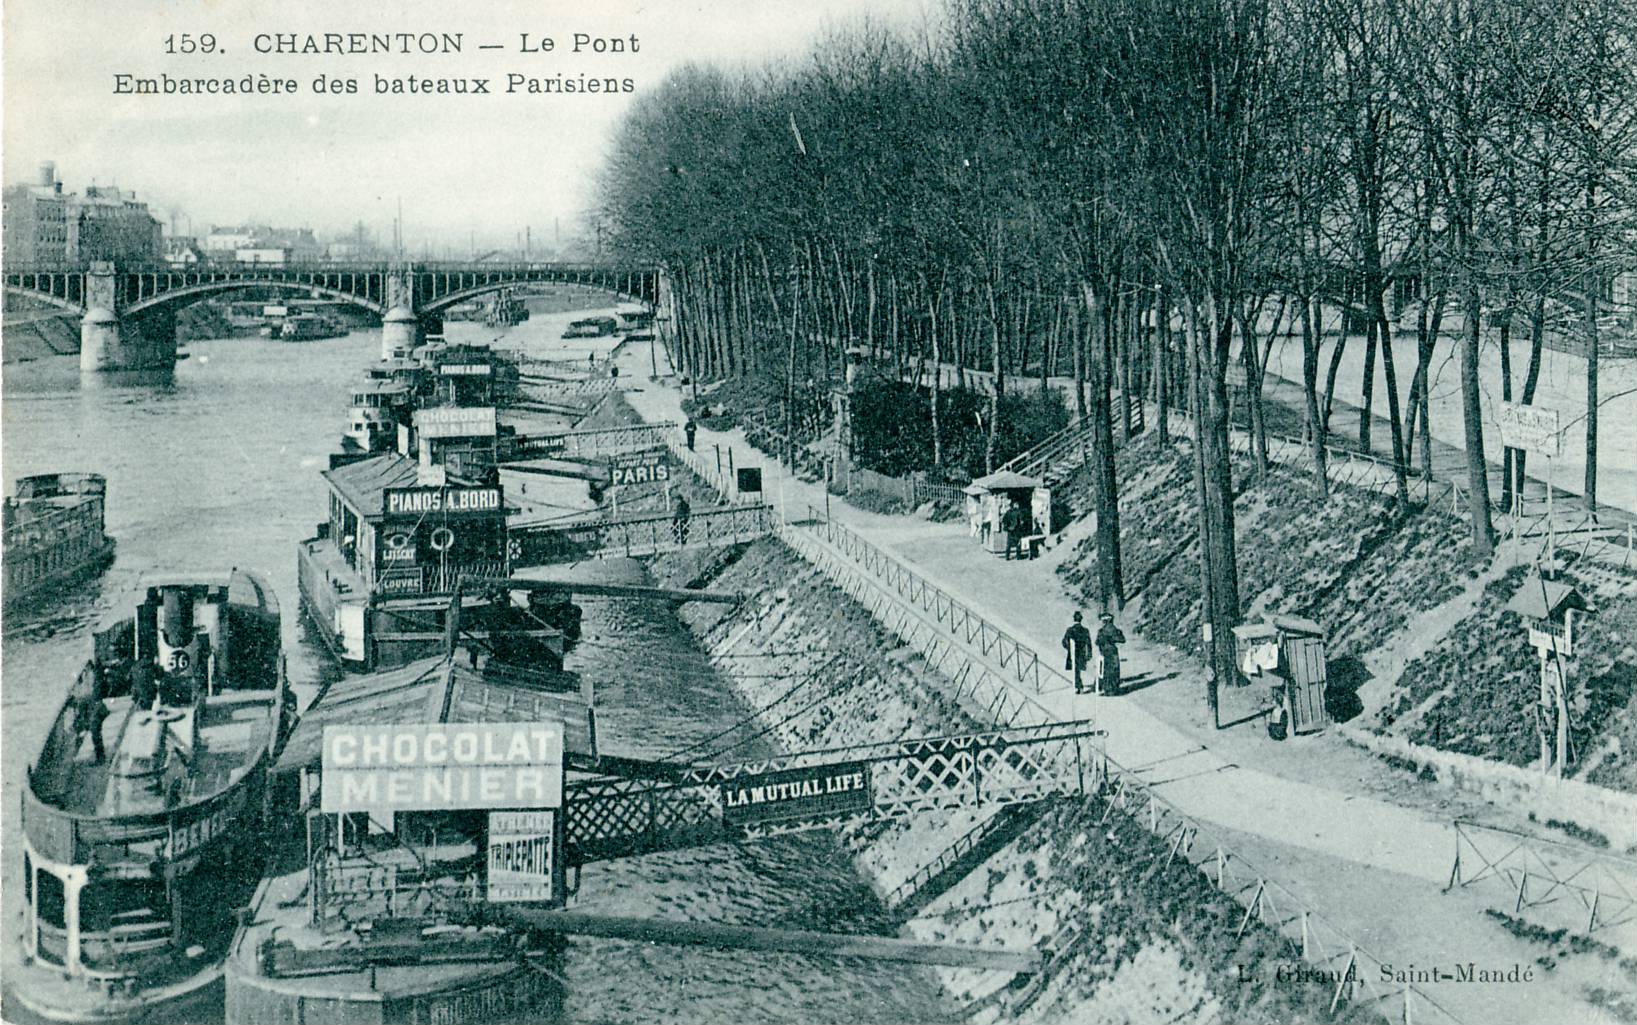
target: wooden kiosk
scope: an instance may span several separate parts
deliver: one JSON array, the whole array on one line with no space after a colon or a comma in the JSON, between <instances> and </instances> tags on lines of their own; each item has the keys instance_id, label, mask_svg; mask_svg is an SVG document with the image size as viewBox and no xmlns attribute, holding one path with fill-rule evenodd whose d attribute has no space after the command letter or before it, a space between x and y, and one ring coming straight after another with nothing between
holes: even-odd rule
<instances>
[{"instance_id":1,"label":"wooden kiosk","mask_svg":"<svg viewBox=\"0 0 1637 1025\"><path fill-rule=\"evenodd\" d=\"M997 555L1006 551L1006 535L1001 525L1003 515L1014 501L1021 503L1030 513L1034 528L1025 535L1023 546L1025 556L1032 554L1039 543L1052 533L1051 514L1051 491L1041 480L1009 471L1002 471L977 479L964 489L967 520L972 534L979 538L984 549Z\"/></svg>"},{"instance_id":2,"label":"wooden kiosk","mask_svg":"<svg viewBox=\"0 0 1637 1025\"><path fill-rule=\"evenodd\" d=\"M1246 624L1234 628L1237 667L1250 683L1269 687L1270 735L1280 740L1290 733L1303 734L1321 731L1330 724L1325 701L1327 670L1323 627L1311 620L1289 615L1269 615L1262 623Z\"/></svg>"}]
</instances>

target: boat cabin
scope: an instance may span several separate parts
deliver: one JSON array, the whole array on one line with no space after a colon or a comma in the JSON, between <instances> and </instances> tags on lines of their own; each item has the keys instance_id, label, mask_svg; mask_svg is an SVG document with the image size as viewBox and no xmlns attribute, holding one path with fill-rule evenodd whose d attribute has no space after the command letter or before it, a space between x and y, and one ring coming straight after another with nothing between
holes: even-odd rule
<instances>
[{"instance_id":1,"label":"boat cabin","mask_svg":"<svg viewBox=\"0 0 1637 1025\"><path fill-rule=\"evenodd\" d=\"M415 410L406 443L399 446L405 455L415 454L423 467L441 466L457 476L477 480L490 479L497 464L497 418L495 407L437 406Z\"/></svg>"},{"instance_id":2,"label":"boat cabin","mask_svg":"<svg viewBox=\"0 0 1637 1025\"><path fill-rule=\"evenodd\" d=\"M506 510L499 484L481 484L414 461L394 452L328 469L323 475L329 487L330 516L320 533L332 541L335 555L360 579L365 592L377 595L422 595L451 593L460 573L505 577L507 571Z\"/></svg>"}]
</instances>

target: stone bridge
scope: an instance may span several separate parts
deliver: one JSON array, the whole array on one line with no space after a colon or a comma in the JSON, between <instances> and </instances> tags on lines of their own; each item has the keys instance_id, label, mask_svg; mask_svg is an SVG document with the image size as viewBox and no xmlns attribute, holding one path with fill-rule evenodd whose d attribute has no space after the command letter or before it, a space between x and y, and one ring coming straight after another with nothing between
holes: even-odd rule
<instances>
[{"instance_id":1,"label":"stone bridge","mask_svg":"<svg viewBox=\"0 0 1637 1025\"><path fill-rule=\"evenodd\" d=\"M81 367L86 370L125 370L172 366L176 357L175 311L185 305L237 290L272 287L340 300L368 310L382 318L383 355L410 348L432 328L439 329L444 309L487 293L525 284L568 283L603 289L619 297L656 305L661 301L662 275L658 268L633 265L535 262L509 265L458 263L368 264L206 265L191 268L94 262L81 267L54 268L7 265L3 276L6 296L24 298L81 315Z\"/></svg>"}]
</instances>

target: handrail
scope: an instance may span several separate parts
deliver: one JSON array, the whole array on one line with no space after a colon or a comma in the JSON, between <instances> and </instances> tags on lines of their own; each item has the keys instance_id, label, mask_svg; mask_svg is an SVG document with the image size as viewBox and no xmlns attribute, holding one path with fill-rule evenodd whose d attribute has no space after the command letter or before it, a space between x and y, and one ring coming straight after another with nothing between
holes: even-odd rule
<instances>
[{"instance_id":1,"label":"handrail","mask_svg":"<svg viewBox=\"0 0 1637 1025\"><path fill-rule=\"evenodd\" d=\"M851 529L821 515L820 511L809 505L809 519L830 544L838 548L856 564L891 586L900 597L928 612L953 635L968 645L975 643L982 656L994 659L1002 670L1010 670L1019 683L1029 683L1038 694L1044 689L1039 655L1030 648L861 537Z\"/></svg>"}]
</instances>

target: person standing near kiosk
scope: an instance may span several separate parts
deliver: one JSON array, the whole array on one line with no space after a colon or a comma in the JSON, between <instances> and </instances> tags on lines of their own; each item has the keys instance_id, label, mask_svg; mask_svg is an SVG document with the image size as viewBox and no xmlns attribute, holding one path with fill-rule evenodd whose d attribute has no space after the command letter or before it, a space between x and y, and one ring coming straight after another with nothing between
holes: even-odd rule
<instances>
[{"instance_id":1,"label":"person standing near kiosk","mask_svg":"<svg viewBox=\"0 0 1637 1025\"><path fill-rule=\"evenodd\" d=\"M1098 680L1099 689L1102 693L1113 696L1121 692L1121 675L1118 645L1125 642L1126 638L1115 624L1113 615L1105 612L1100 616L1101 624L1095 640L1100 664Z\"/></svg>"}]
</instances>

